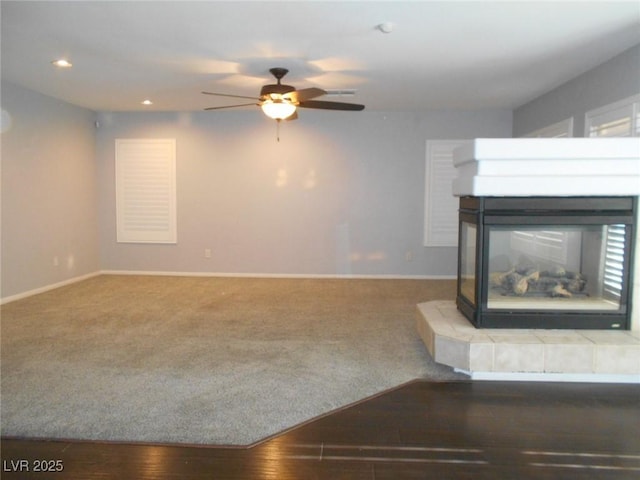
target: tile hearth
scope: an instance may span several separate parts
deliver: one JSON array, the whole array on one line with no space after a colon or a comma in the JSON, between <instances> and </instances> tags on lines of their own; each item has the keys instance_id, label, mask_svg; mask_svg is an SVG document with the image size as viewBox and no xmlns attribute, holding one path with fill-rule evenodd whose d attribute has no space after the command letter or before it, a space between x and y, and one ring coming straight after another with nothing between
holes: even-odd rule
<instances>
[{"instance_id":1,"label":"tile hearth","mask_svg":"<svg viewBox=\"0 0 640 480\"><path fill-rule=\"evenodd\" d=\"M640 383L640 331L525 329L477 329L458 311L454 301L432 301L417 305L417 325L418 331L430 354L436 362L450 366L469 375L473 379L566 381L619 382Z\"/></svg>"}]
</instances>

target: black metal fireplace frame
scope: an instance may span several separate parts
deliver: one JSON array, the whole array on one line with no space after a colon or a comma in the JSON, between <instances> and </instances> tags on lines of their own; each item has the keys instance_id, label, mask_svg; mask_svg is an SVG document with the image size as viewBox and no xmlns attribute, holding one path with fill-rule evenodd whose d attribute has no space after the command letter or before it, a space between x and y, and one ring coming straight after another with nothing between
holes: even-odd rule
<instances>
[{"instance_id":1,"label":"black metal fireplace frame","mask_svg":"<svg viewBox=\"0 0 640 480\"><path fill-rule=\"evenodd\" d=\"M638 206L636 197L461 197L459 213L459 241L457 295L456 303L459 310L478 328L508 328L625 330L630 328L631 290L633 283L634 248L637 231L636 219ZM625 280L621 294L621 310L613 312L598 310L564 310L488 309L489 232L492 225L523 225L550 226L622 224L630 225L630 233L626 238L625 248L627 252L624 263ZM464 221L476 226L475 298L477 305L473 305L461 292L462 270L462 225Z\"/></svg>"}]
</instances>

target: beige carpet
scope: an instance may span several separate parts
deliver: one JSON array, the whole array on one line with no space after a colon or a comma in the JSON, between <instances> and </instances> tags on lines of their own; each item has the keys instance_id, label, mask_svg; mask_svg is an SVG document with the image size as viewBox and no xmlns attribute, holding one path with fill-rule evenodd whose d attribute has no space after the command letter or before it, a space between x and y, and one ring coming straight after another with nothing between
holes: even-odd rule
<instances>
[{"instance_id":1,"label":"beige carpet","mask_svg":"<svg viewBox=\"0 0 640 480\"><path fill-rule=\"evenodd\" d=\"M102 276L5 305L1 311L2 435L9 436L160 442L246 445L310 419L413 379L453 380L465 378L432 361L413 327L417 302L455 298L454 281L396 280L211 278L194 277Z\"/></svg>"}]
</instances>

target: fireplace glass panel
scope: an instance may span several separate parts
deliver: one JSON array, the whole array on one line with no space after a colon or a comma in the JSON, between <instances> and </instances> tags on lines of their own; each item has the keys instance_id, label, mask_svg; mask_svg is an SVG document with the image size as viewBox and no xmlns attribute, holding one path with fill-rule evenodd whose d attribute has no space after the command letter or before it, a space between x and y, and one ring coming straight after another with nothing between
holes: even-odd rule
<instances>
[{"instance_id":1,"label":"fireplace glass panel","mask_svg":"<svg viewBox=\"0 0 640 480\"><path fill-rule=\"evenodd\" d=\"M466 222L461 222L460 229L460 292L474 307L477 303L476 294L476 247L477 229L476 225Z\"/></svg>"},{"instance_id":2,"label":"fireplace glass panel","mask_svg":"<svg viewBox=\"0 0 640 480\"><path fill-rule=\"evenodd\" d=\"M623 304L622 280L626 263L625 254L625 243L630 232L626 225L540 226L489 226L488 281L487 309L570 310L622 311L627 306Z\"/></svg>"}]
</instances>

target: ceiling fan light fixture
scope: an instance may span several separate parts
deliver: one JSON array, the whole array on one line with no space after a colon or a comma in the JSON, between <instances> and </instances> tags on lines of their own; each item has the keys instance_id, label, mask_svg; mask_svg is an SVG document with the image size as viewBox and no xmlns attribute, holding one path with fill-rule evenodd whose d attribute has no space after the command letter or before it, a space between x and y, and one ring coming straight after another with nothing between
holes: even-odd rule
<instances>
[{"instance_id":1,"label":"ceiling fan light fixture","mask_svg":"<svg viewBox=\"0 0 640 480\"><path fill-rule=\"evenodd\" d=\"M293 114L296 110L296 105L285 100L278 100L266 99L261 105L263 112L269 117L276 120L282 120L287 118Z\"/></svg>"}]
</instances>

